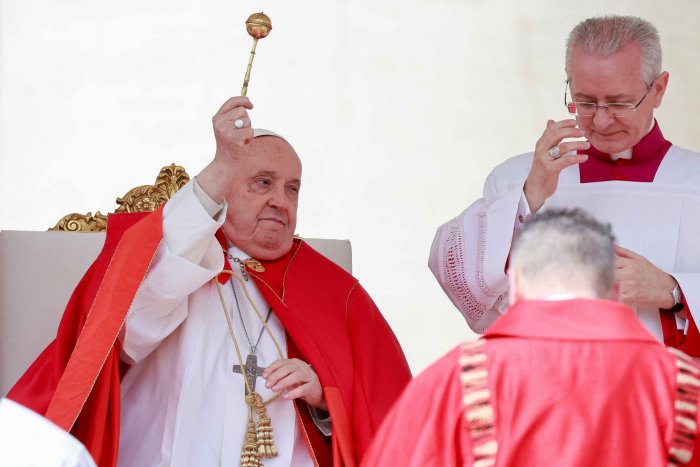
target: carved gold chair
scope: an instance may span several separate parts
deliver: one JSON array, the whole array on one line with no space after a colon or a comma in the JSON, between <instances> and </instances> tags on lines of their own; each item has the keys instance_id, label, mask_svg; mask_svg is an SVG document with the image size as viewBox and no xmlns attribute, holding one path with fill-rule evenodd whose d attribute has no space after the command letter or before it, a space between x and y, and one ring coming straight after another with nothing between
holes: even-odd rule
<instances>
[{"instance_id":1,"label":"carved gold chair","mask_svg":"<svg viewBox=\"0 0 700 467\"><path fill-rule=\"evenodd\" d=\"M94 215L73 213L65 216L47 231L0 231L0 396L4 396L10 388L47 344L53 339L64 308L74 288L84 273L98 254L104 242L108 216L96 211ZM172 164L161 169L154 184L135 187L116 200L118 206L114 212L147 212L155 210L190 180L184 168ZM349 240L316 239L304 238L312 247L351 273L351 248Z\"/></svg>"},{"instance_id":2,"label":"carved gold chair","mask_svg":"<svg viewBox=\"0 0 700 467\"><path fill-rule=\"evenodd\" d=\"M116 203L120 206L113 212L117 213L144 212L150 212L155 210L166 201L191 179L183 167L172 164L162 168L156 179L154 185L145 185L132 188L122 197L118 197ZM97 211L93 216L91 212L84 214L71 213L65 216L53 227L48 231L87 232L105 232L107 225L107 216Z\"/></svg>"}]
</instances>

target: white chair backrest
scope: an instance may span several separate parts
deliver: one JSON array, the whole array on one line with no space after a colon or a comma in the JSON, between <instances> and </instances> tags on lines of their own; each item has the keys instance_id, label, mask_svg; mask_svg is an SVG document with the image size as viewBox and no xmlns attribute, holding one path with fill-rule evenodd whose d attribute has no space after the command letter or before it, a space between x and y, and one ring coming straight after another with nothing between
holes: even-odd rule
<instances>
[{"instance_id":1,"label":"white chair backrest","mask_svg":"<svg viewBox=\"0 0 700 467\"><path fill-rule=\"evenodd\" d=\"M42 232L38 231L0 231L0 396L4 396L16 381L51 340L55 338L57 327L70 295L84 273L97 256L104 242L105 233ZM351 246L349 240L319 239L304 239L315 249L351 273Z\"/></svg>"}]
</instances>

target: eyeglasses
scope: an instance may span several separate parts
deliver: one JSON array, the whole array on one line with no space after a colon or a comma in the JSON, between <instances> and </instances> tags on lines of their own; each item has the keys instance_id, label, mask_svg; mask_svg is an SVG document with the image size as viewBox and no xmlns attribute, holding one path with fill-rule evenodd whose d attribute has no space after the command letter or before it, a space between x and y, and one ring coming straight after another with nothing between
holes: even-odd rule
<instances>
[{"instance_id":1,"label":"eyeglasses","mask_svg":"<svg viewBox=\"0 0 700 467\"><path fill-rule=\"evenodd\" d=\"M568 102L567 96L568 92L569 82L567 79L565 90L565 105L569 113L581 117L589 117L594 116L599 108L603 109L612 117L623 118L632 117L636 109L642 102L651 89L651 87L647 87L647 91L637 103L638 104L621 103L599 104L588 102Z\"/></svg>"}]
</instances>

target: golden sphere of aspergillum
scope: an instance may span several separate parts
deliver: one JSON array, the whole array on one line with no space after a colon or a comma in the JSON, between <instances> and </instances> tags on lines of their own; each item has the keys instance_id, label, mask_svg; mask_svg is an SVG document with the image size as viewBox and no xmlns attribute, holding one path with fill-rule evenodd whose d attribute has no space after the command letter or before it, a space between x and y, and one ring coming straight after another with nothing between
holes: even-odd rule
<instances>
[{"instance_id":1,"label":"golden sphere of aspergillum","mask_svg":"<svg viewBox=\"0 0 700 467\"><path fill-rule=\"evenodd\" d=\"M260 39L266 37L272 29L271 21L269 17L261 12L250 15L246 22L246 28L249 35L256 39Z\"/></svg>"}]
</instances>

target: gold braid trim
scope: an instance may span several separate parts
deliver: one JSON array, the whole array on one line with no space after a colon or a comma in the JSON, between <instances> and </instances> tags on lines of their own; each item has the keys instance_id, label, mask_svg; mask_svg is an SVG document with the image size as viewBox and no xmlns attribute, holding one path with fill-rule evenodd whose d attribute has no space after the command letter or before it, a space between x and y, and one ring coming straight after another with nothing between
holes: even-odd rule
<instances>
[{"instance_id":1,"label":"gold braid trim","mask_svg":"<svg viewBox=\"0 0 700 467\"><path fill-rule=\"evenodd\" d=\"M669 466L681 466L687 464L692 460L698 428L697 423L698 406L700 393L700 369L687 354L673 348L666 349L673 355L678 372L676 380L676 398L674 406L674 425L672 439L668 456Z\"/></svg>"},{"instance_id":2,"label":"gold braid trim","mask_svg":"<svg viewBox=\"0 0 700 467\"><path fill-rule=\"evenodd\" d=\"M497 450L497 445L491 396L488 387L488 371L486 366L485 341L479 340L475 342L463 344L460 349L459 364L461 368L461 379L463 390L462 400L464 407L465 417L470 429L475 467L487 467L495 465Z\"/></svg>"}]
</instances>

